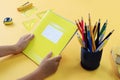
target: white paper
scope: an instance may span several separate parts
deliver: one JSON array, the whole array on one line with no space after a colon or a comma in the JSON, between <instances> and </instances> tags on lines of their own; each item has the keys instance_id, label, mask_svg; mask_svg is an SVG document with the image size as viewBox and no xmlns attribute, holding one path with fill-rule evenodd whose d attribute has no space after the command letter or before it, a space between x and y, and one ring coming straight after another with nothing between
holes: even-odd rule
<instances>
[{"instance_id":1,"label":"white paper","mask_svg":"<svg viewBox=\"0 0 120 80\"><path fill-rule=\"evenodd\" d=\"M48 25L42 33L43 36L46 37L46 38L54 43L57 43L62 36L63 34L64 33L55 28L51 25Z\"/></svg>"}]
</instances>

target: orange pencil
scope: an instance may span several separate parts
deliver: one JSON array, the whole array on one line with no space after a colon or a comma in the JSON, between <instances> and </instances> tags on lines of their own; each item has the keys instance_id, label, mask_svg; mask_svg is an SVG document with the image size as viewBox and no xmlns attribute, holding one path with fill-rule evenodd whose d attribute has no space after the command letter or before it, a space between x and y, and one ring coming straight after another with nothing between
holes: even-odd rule
<instances>
[{"instance_id":1,"label":"orange pencil","mask_svg":"<svg viewBox=\"0 0 120 80\"><path fill-rule=\"evenodd\" d=\"M90 14L89 15L89 25L90 31L92 42L92 51L95 52L96 48L95 41L92 29L91 23Z\"/></svg>"}]
</instances>

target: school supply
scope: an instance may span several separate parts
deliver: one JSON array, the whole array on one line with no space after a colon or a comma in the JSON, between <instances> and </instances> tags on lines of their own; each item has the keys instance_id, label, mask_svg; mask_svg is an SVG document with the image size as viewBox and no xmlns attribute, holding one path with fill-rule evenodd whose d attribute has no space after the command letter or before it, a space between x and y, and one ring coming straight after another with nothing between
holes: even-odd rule
<instances>
[{"instance_id":1,"label":"school supply","mask_svg":"<svg viewBox=\"0 0 120 80\"><path fill-rule=\"evenodd\" d=\"M89 25L86 25L86 23L84 23L83 17L80 22L80 20L76 21L75 21L79 31L81 35L82 41L79 40L80 43L82 47L87 48L87 50L88 50L92 53L99 51L101 51L106 44L108 42L109 38L114 31L113 29L104 39L104 36L106 31L107 23L107 19L106 21L102 27L103 28L100 28L101 22L99 18L99 21L95 23L94 28L92 28L91 20L90 13L89 15L89 19L88 17ZM85 44L81 44L81 42L83 43Z\"/></svg>"},{"instance_id":2,"label":"school supply","mask_svg":"<svg viewBox=\"0 0 120 80\"><path fill-rule=\"evenodd\" d=\"M36 27L33 31L34 36L35 36L33 40L31 41L27 47L27 48L22 52L36 63L39 64L44 57L50 52L52 51L53 52L53 56L56 56L60 54L65 47L70 41L74 35L77 30L76 25L70 21L58 15L50 10L48 10L42 17L40 20L40 21Z\"/></svg>"},{"instance_id":3,"label":"school supply","mask_svg":"<svg viewBox=\"0 0 120 80\"><path fill-rule=\"evenodd\" d=\"M23 11L29 9L33 7L33 3L27 2L17 8L18 11Z\"/></svg>"}]
</instances>

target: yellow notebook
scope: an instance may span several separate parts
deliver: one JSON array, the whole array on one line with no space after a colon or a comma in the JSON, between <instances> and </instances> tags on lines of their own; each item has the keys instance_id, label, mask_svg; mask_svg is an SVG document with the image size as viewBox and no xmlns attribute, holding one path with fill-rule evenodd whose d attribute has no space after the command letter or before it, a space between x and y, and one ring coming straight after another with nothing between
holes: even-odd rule
<instances>
[{"instance_id":1,"label":"yellow notebook","mask_svg":"<svg viewBox=\"0 0 120 80\"><path fill-rule=\"evenodd\" d=\"M77 30L77 28L75 24L64 18L49 10L48 10L41 19L39 23L34 30L33 33L35 36L34 38L29 44L23 52L23 53L31 59L36 63L39 64L44 57L50 52L52 51L53 52L53 56L59 55L61 52L65 47L74 35Z\"/></svg>"}]
</instances>

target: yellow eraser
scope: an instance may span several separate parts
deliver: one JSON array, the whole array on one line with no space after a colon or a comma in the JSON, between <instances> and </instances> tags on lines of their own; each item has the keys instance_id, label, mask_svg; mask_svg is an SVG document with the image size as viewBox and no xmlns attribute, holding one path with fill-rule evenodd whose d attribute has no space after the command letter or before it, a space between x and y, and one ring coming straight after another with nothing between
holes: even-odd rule
<instances>
[{"instance_id":1,"label":"yellow eraser","mask_svg":"<svg viewBox=\"0 0 120 80\"><path fill-rule=\"evenodd\" d=\"M21 11L29 9L33 7L33 3L27 2L16 9L19 11Z\"/></svg>"}]
</instances>

